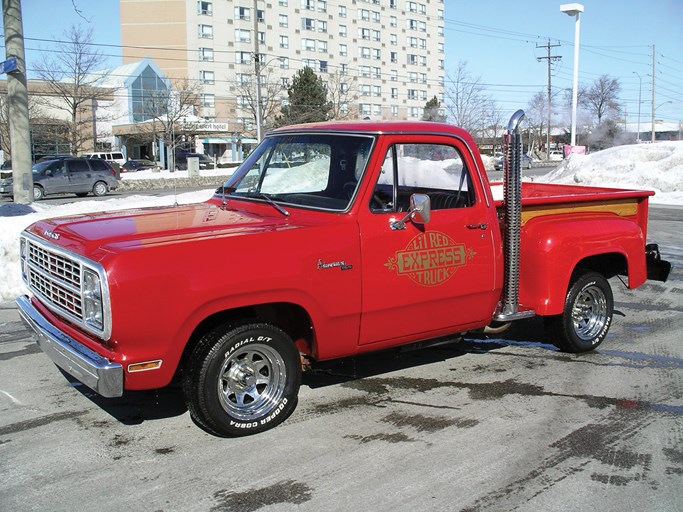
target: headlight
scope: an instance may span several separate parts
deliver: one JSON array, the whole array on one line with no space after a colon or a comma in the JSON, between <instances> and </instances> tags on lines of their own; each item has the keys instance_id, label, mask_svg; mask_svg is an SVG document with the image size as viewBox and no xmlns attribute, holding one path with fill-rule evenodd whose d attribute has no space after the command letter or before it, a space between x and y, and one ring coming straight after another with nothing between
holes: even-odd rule
<instances>
[{"instance_id":1,"label":"headlight","mask_svg":"<svg viewBox=\"0 0 683 512\"><path fill-rule=\"evenodd\" d=\"M103 318L104 316L101 284L99 276L96 272L86 268L83 272L82 294L83 298L83 319L85 323L94 328L99 330L103 330Z\"/></svg>"}]
</instances>

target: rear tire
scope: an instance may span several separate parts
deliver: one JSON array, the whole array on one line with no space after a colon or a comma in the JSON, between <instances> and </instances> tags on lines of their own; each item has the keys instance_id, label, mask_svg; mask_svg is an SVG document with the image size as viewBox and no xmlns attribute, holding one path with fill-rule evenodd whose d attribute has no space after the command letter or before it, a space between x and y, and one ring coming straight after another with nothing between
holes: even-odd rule
<instances>
[{"instance_id":1,"label":"rear tire","mask_svg":"<svg viewBox=\"0 0 683 512\"><path fill-rule=\"evenodd\" d=\"M298 351L290 337L283 330L266 323L245 323L220 326L204 335L192 352L183 375L183 388L188 408L193 419L211 433L221 436L242 436L263 432L283 422L296 408L301 378L301 365Z\"/></svg>"},{"instance_id":2,"label":"rear tire","mask_svg":"<svg viewBox=\"0 0 683 512\"><path fill-rule=\"evenodd\" d=\"M552 343L562 350L568 352L577 353L590 351L598 347L607 335L613 316L613 295L609 283L603 275L592 271L585 271L573 277L565 299L563 314L544 318L546 329L551 338Z\"/></svg>"},{"instance_id":3,"label":"rear tire","mask_svg":"<svg viewBox=\"0 0 683 512\"><path fill-rule=\"evenodd\" d=\"M94 184L93 189L92 191L94 195L100 197L106 195L108 191L108 188L105 182L99 181Z\"/></svg>"},{"instance_id":4,"label":"rear tire","mask_svg":"<svg viewBox=\"0 0 683 512\"><path fill-rule=\"evenodd\" d=\"M34 184L33 191L34 200L37 201L41 200L44 196L45 195L43 190L41 186L35 185Z\"/></svg>"}]
</instances>

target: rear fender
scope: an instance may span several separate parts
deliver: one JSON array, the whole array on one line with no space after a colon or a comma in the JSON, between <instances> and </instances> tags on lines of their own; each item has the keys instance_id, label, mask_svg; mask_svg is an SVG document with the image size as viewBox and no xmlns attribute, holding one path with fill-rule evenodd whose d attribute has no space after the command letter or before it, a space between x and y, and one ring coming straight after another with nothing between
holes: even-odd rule
<instances>
[{"instance_id":1,"label":"rear fender","mask_svg":"<svg viewBox=\"0 0 683 512\"><path fill-rule=\"evenodd\" d=\"M572 274L576 268L584 266L600 272L609 277L618 274L628 274L628 288L636 288L646 280L645 242L643 233L639 225L631 219L609 216L591 216L580 217L542 218L531 220L523 227L521 240L520 285L520 303L535 310L538 315L553 315L562 313L566 292L570 284Z\"/></svg>"}]
</instances>

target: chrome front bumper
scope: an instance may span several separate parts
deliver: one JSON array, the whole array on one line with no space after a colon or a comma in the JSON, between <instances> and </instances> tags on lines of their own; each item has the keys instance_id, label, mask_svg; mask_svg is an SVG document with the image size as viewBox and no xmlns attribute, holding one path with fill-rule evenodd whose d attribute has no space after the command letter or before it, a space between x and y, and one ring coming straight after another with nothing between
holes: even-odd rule
<instances>
[{"instance_id":1,"label":"chrome front bumper","mask_svg":"<svg viewBox=\"0 0 683 512\"><path fill-rule=\"evenodd\" d=\"M113 363L59 330L49 322L32 304L28 296L24 295L16 299L20 315L25 324L32 330L40 347L50 358L59 367L99 394L104 397L120 397L123 393L123 367L118 363Z\"/></svg>"}]
</instances>

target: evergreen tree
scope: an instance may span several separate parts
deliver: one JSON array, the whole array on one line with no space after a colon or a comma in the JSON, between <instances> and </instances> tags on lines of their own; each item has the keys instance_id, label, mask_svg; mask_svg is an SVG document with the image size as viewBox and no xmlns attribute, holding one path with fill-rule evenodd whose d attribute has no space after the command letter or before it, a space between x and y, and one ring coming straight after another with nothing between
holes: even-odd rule
<instances>
[{"instance_id":1,"label":"evergreen tree","mask_svg":"<svg viewBox=\"0 0 683 512\"><path fill-rule=\"evenodd\" d=\"M424 109L422 120L425 121L446 122L446 117L444 114L440 113L441 109L441 105L436 96L435 96L427 102Z\"/></svg>"},{"instance_id":2,"label":"evergreen tree","mask_svg":"<svg viewBox=\"0 0 683 512\"><path fill-rule=\"evenodd\" d=\"M310 67L306 67L296 73L288 90L289 103L281 109L281 115L276 118L276 125L281 126L304 123L318 122L327 120L332 106L327 100L327 92L320 77L318 77Z\"/></svg>"}]
</instances>

